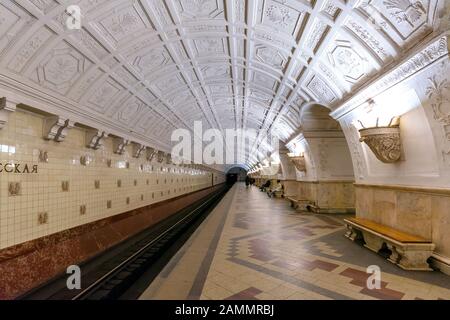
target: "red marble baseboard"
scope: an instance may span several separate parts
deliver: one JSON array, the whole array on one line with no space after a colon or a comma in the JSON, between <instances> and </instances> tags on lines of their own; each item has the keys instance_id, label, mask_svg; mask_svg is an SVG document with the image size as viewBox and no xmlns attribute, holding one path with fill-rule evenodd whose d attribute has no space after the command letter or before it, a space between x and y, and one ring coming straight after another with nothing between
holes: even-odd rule
<instances>
[{"instance_id":1,"label":"red marble baseboard","mask_svg":"<svg viewBox=\"0 0 450 320\"><path fill-rule=\"evenodd\" d=\"M11 247L0 250L0 299L13 299L30 290L42 284L66 270L67 266L80 263L109 248L166 218L192 203L221 188L222 184L198 191L110 217L60 232Z\"/></svg>"}]
</instances>

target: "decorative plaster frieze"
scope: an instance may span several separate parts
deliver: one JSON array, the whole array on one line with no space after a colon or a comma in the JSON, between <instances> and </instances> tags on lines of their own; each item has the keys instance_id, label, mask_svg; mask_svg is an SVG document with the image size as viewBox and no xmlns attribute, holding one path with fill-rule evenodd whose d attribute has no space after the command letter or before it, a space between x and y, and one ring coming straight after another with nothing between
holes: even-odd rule
<instances>
[{"instance_id":1,"label":"decorative plaster frieze","mask_svg":"<svg viewBox=\"0 0 450 320\"><path fill-rule=\"evenodd\" d=\"M106 132L98 130L90 130L86 132L86 145L87 147L92 149L97 150L103 147L104 141L104 139L108 137L108 135Z\"/></svg>"},{"instance_id":2,"label":"decorative plaster frieze","mask_svg":"<svg viewBox=\"0 0 450 320\"><path fill-rule=\"evenodd\" d=\"M67 135L69 130L74 127L74 122L68 119L63 118L58 116L53 116L48 118L44 122L44 139L48 140L52 140L56 142L60 142L64 141Z\"/></svg>"},{"instance_id":3,"label":"decorative plaster frieze","mask_svg":"<svg viewBox=\"0 0 450 320\"><path fill-rule=\"evenodd\" d=\"M14 103L9 100L5 97L1 98L0 99L0 129L4 128L4 127L7 123L8 122L10 113L16 111L16 103Z\"/></svg>"},{"instance_id":4,"label":"decorative plaster frieze","mask_svg":"<svg viewBox=\"0 0 450 320\"><path fill-rule=\"evenodd\" d=\"M126 150L126 145L127 147L130 143L130 141L124 138L114 138L113 141L113 149L114 153L121 155L123 155L124 154Z\"/></svg>"},{"instance_id":5,"label":"decorative plaster frieze","mask_svg":"<svg viewBox=\"0 0 450 320\"><path fill-rule=\"evenodd\" d=\"M382 73L383 75L369 84L358 92L352 95L351 98L345 101L330 114L334 119L338 120L347 114L383 92L424 69L430 66L444 57L449 56L449 34L446 34L434 39L424 47L413 55L408 58L403 62L386 72Z\"/></svg>"}]
</instances>

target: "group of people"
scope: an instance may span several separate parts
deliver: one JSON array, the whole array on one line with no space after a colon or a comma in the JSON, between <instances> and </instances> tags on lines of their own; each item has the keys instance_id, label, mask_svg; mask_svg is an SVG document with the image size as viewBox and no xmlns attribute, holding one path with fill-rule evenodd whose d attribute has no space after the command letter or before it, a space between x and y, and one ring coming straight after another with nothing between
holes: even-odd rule
<instances>
[{"instance_id":1,"label":"group of people","mask_svg":"<svg viewBox=\"0 0 450 320\"><path fill-rule=\"evenodd\" d=\"M274 197L277 192L281 192L285 189L280 180L277 180L277 181L276 185L271 187L272 183L271 184L271 180L268 180L263 184L261 186L259 191L266 192L269 197ZM246 181L246 186L253 185L255 181L251 178L247 176Z\"/></svg>"},{"instance_id":2,"label":"group of people","mask_svg":"<svg viewBox=\"0 0 450 320\"><path fill-rule=\"evenodd\" d=\"M255 179L250 177L250 176L247 175L245 180L246 188L250 187L249 186L254 184L255 183Z\"/></svg>"}]
</instances>

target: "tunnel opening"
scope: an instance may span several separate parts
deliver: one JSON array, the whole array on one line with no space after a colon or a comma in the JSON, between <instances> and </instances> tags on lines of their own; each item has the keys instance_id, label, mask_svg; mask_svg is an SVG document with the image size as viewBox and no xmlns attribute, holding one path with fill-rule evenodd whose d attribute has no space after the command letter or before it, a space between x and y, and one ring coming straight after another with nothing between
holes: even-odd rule
<instances>
[{"instance_id":1,"label":"tunnel opening","mask_svg":"<svg viewBox=\"0 0 450 320\"><path fill-rule=\"evenodd\" d=\"M232 185L238 182L244 182L248 172L247 170L241 167L239 167L235 166L237 167L232 167L226 174L226 181L228 185Z\"/></svg>"}]
</instances>

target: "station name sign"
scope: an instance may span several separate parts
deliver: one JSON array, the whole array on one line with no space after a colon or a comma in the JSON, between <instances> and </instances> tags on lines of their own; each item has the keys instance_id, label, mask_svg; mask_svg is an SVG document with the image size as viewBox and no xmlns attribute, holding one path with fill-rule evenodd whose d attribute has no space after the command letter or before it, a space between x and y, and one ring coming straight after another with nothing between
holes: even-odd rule
<instances>
[{"instance_id":1,"label":"station name sign","mask_svg":"<svg viewBox=\"0 0 450 320\"><path fill-rule=\"evenodd\" d=\"M32 165L16 163L0 163L0 173L6 173L27 174L37 174L38 172L38 165Z\"/></svg>"}]
</instances>

